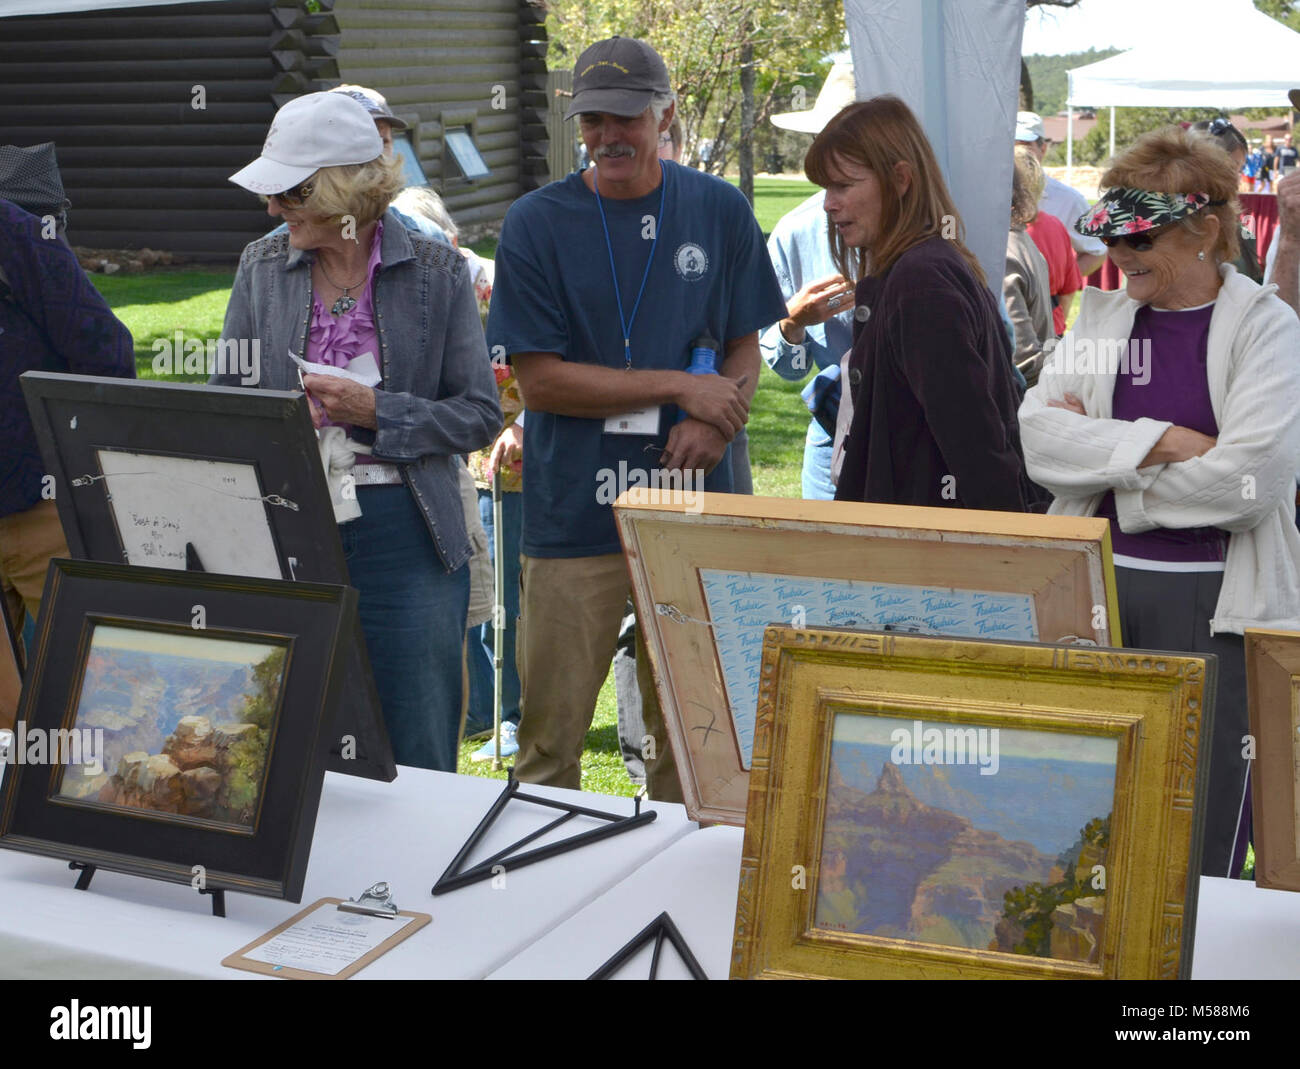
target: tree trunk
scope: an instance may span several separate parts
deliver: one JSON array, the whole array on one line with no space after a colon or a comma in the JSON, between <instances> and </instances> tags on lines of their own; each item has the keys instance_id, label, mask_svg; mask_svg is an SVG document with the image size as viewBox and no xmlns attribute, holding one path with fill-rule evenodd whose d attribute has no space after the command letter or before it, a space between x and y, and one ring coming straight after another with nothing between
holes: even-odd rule
<instances>
[{"instance_id":1,"label":"tree trunk","mask_svg":"<svg viewBox=\"0 0 1300 1069\"><path fill-rule=\"evenodd\" d=\"M742 93L739 146L739 166L740 188L752 207L754 200L754 191L753 187L754 171L753 151L755 108L754 96L755 82L754 52L752 43L747 41L742 47L740 80ZM753 31L747 22L745 31L747 36Z\"/></svg>"},{"instance_id":2,"label":"tree trunk","mask_svg":"<svg viewBox=\"0 0 1300 1069\"><path fill-rule=\"evenodd\" d=\"M1028 111L1034 111L1032 80L1025 62L1022 56L1021 63L1019 98L1019 110Z\"/></svg>"}]
</instances>

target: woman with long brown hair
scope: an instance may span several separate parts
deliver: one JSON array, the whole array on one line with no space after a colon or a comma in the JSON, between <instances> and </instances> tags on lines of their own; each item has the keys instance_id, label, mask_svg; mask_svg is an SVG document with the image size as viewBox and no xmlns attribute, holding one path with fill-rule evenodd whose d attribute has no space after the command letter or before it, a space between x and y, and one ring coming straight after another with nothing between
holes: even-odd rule
<instances>
[{"instance_id":1,"label":"woman with long brown hair","mask_svg":"<svg viewBox=\"0 0 1300 1069\"><path fill-rule=\"evenodd\" d=\"M854 346L848 358L846 379L853 405L837 486L837 500L1026 511L1027 489L1016 413L1018 402L1007 339L993 295L977 260L962 242L963 227L926 136L908 106L893 96L882 96L845 107L817 136L804 161L808 179L824 188L831 251L840 273L856 283Z\"/></svg>"}]
</instances>

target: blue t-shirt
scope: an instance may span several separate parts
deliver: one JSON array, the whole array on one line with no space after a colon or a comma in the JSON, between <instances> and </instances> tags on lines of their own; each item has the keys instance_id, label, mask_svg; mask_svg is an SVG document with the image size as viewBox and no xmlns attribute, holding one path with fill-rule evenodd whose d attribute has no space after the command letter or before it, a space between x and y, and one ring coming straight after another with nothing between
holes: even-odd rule
<instances>
[{"instance_id":1,"label":"blue t-shirt","mask_svg":"<svg viewBox=\"0 0 1300 1069\"><path fill-rule=\"evenodd\" d=\"M625 317L630 318L657 230L653 262L630 333L633 370L687 370L693 340L706 333L721 342L720 365L727 342L753 333L786 314L785 304L752 209L739 191L720 179L665 161L665 184L644 197L627 200L602 198ZM495 358L526 352L553 352L570 361L625 367L624 343L607 244L596 198L577 173L521 197L506 214L495 259L495 277L487 330L488 348ZM661 406L657 435L605 434L605 420L556 415L529 409L525 428L523 483L523 552L534 557L577 557L621 552L610 504L616 493L638 484L638 472L649 478L678 415L677 406ZM691 490L732 491L729 452L700 486ZM663 188L663 217L655 224Z\"/></svg>"}]
</instances>

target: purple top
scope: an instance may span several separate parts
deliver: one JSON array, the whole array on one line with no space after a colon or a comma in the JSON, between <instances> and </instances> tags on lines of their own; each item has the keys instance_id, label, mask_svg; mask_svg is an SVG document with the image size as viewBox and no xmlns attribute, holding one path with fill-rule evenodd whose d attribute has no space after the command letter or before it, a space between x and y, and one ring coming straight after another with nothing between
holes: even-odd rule
<instances>
[{"instance_id":1,"label":"purple top","mask_svg":"<svg viewBox=\"0 0 1300 1069\"><path fill-rule=\"evenodd\" d=\"M1144 306L1137 311L1129 341L1127 365L1121 358L1113 392L1112 418L1131 421L1144 417L1165 421L1217 438L1218 428L1210 399L1207 370L1208 333L1214 309L1213 302L1201 308L1169 311ZM1224 561L1228 533L1213 527L1183 528L1159 528L1136 534L1125 534L1118 526L1113 492L1107 492L1095 515L1110 519L1113 553L1150 560L1183 563Z\"/></svg>"},{"instance_id":2,"label":"purple top","mask_svg":"<svg viewBox=\"0 0 1300 1069\"><path fill-rule=\"evenodd\" d=\"M313 292L313 307L305 361L346 368L350 361L366 353L372 353L378 366L380 362L379 345L374 321L372 292L375 272L380 262L383 223L381 219L375 226L365 283L350 288L350 295L355 297L356 305L348 312L335 317L326 306L318 293ZM371 456L359 454L356 459L358 463L373 463ZM327 416L322 421L325 426L335 425ZM351 437L351 425L342 425Z\"/></svg>"}]
</instances>

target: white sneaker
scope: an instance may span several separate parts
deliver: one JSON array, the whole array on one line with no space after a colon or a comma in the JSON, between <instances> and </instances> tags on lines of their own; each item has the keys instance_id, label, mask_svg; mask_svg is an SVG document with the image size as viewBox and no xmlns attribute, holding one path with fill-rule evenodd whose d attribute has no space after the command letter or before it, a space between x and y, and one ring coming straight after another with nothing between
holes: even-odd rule
<instances>
[{"instance_id":1,"label":"white sneaker","mask_svg":"<svg viewBox=\"0 0 1300 1069\"><path fill-rule=\"evenodd\" d=\"M513 722L508 720L502 722L500 730L500 755L502 759L516 755L519 749L516 737L517 725ZM475 763L479 763L493 760L496 755L495 738L489 738L482 747L471 755L470 760Z\"/></svg>"}]
</instances>

